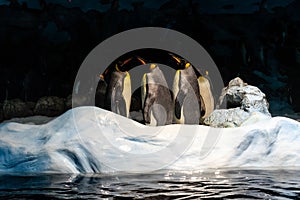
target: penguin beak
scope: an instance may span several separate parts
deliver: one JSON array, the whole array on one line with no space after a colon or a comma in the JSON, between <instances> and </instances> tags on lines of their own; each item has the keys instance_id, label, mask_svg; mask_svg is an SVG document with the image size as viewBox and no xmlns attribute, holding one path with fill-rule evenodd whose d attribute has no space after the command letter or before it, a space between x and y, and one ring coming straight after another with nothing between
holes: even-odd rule
<instances>
[{"instance_id":1,"label":"penguin beak","mask_svg":"<svg viewBox=\"0 0 300 200\"><path fill-rule=\"evenodd\" d=\"M177 57L173 55L172 54L172 58L175 59L178 64L182 63L181 62L181 60Z\"/></svg>"},{"instance_id":2,"label":"penguin beak","mask_svg":"<svg viewBox=\"0 0 300 200\"><path fill-rule=\"evenodd\" d=\"M142 58L138 57L137 58L144 66L146 63Z\"/></svg>"},{"instance_id":3,"label":"penguin beak","mask_svg":"<svg viewBox=\"0 0 300 200\"><path fill-rule=\"evenodd\" d=\"M106 69L103 74L107 75L106 74L108 73L108 69Z\"/></svg>"},{"instance_id":4,"label":"penguin beak","mask_svg":"<svg viewBox=\"0 0 300 200\"><path fill-rule=\"evenodd\" d=\"M122 66L126 64L132 60L132 58L130 58L126 60L120 65Z\"/></svg>"},{"instance_id":5,"label":"penguin beak","mask_svg":"<svg viewBox=\"0 0 300 200\"><path fill-rule=\"evenodd\" d=\"M101 80L104 80L104 75L103 74L99 74L101 75L99 76Z\"/></svg>"}]
</instances>

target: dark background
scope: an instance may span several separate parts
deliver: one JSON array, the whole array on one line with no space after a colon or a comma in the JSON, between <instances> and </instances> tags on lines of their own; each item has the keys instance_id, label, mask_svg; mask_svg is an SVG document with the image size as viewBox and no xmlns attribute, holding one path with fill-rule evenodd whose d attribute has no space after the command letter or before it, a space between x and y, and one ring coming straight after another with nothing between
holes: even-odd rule
<instances>
[{"instance_id":1,"label":"dark background","mask_svg":"<svg viewBox=\"0 0 300 200\"><path fill-rule=\"evenodd\" d=\"M242 1L218 0L214 1L192 0L135 1L131 0L93 0L89 1L71 0L33 0L29 1L7 0L0 2L0 119L13 117L14 115L1 114L5 100L19 99L23 102L36 102L43 96L55 96L66 99L72 93L73 85L77 71L87 54L97 45L105 39L119 32L137 27L154 26L170 28L182 32L196 40L207 50L217 65L222 75L225 85L233 78L238 76L250 84L258 87L267 95L272 115L286 115L297 119L297 112L300 112L300 81L299 77L300 73L300 0L256 0Z\"/></svg>"}]
</instances>

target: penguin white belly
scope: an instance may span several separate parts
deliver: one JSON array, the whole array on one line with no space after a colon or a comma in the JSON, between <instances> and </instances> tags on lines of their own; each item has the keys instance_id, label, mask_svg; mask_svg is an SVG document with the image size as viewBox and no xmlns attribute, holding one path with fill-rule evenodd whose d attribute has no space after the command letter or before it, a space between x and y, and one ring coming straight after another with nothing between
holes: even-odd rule
<instances>
[{"instance_id":1,"label":"penguin white belly","mask_svg":"<svg viewBox=\"0 0 300 200\"><path fill-rule=\"evenodd\" d=\"M154 116L153 113L153 111L150 111L150 123L147 125L153 126L157 126L157 121Z\"/></svg>"},{"instance_id":2,"label":"penguin white belly","mask_svg":"<svg viewBox=\"0 0 300 200\"><path fill-rule=\"evenodd\" d=\"M198 79L199 88L200 90L200 94L203 100L203 102L201 102L205 105L200 105L204 108L205 114L201 117L204 118L205 118L209 116L214 109L214 97L213 97L209 81L205 77L201 76Z\"/></svg>"},{"instance_id":3,"label":"penguin white belly","mask_svg":"<svg viewBox=\"0 0 300 200\"><path fill-rule=\"evenodd\" d=\"M173 83L174 101L175 108L174 113L174 122L182 124L199 124L200 116L200 99L199 88L197 78L192 68L189 68L185 71L181 70L177 70L174 79Z\"/></svg>"},{"instance_id":4,"label":"penguin white belly","mask_svg":"<svg viewBox=\"0 0 300 200\"><path fill-rule=\"evenodd\" d=\"M126 113L126 117L129 117L130 106L131 102L131 81L130 76L128 72L126 72L126 75L123 82L123 88L122 95L125 101Z\"/></svg>"}]
</instances>

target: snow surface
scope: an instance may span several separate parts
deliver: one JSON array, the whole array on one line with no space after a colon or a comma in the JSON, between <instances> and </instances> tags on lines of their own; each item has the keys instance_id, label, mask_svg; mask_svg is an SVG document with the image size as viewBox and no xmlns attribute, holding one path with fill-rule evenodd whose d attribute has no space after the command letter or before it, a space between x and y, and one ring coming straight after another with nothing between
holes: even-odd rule
<instances>
[{"instance_id":1,"label":"snow surface","mask_svg":"<svg viewBox=\"0 0 300 200\"><path fill-rule=\"evenodd\" d=\"M238 128L212 128L200 125L171 125L159 127L149 127L102 109L94 107L79 107L71 110L46 124L38 125L21 124L12 122L0 124L0 173L26 172L51 173L95 173L126 172L147 172L160 169L181 170L197 170L215 168L295 168L300 167L300 123L284 117L278 117L262 120L254 124Z\"/></svg>"}]
</instances>

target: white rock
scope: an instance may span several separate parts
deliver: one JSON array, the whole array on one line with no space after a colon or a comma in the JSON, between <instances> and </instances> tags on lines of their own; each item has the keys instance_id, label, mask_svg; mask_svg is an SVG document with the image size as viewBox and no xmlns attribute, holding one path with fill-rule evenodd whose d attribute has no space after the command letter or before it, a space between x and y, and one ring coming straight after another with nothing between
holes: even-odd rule
<instances>
[{"instance_id":1,"label":"white rock","mask_svg":"<svg viewBox=\"0 0 300 200\"><path fill-rule=\"evenodd\" d=\"M269 106L264 93L260 91L260 89L243 82L239 77L237 77L229 82L228 86L223 89L216 109L204 120L204 124L214 127L238 127L242 125L244 121L248 120L253 112L257 113L258 112L266 116L263 117L260 115L259 119L260 118L265 118L272 117L268 110ZM227 109L219 109L222 107L229 108ZM249 120L248 124L252 122L252 120Z\"/></svg>"}]
</instances>

